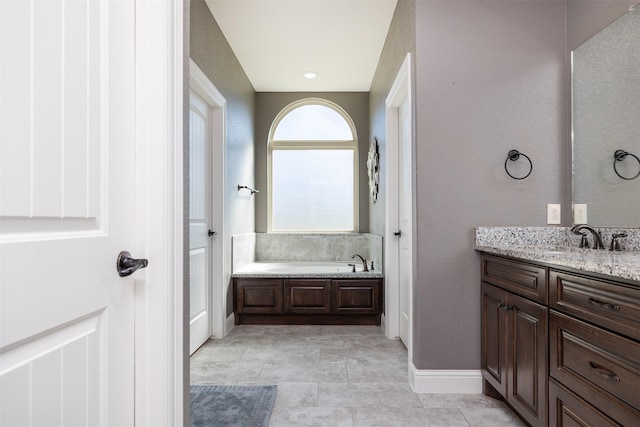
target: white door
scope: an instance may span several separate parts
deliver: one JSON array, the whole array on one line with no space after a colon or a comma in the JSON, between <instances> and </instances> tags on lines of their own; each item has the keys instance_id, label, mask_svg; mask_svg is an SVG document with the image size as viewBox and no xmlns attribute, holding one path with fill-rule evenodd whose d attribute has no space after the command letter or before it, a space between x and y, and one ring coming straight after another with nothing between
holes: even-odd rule
<instances>
[{"instance_id":1,"label":"white door","mask_svg":"<svg viewBox=\"0 0 640 427\"><path fill-rule=\"evenodd\" d=\"M0 426L131 426L134 420L134 276L121 278L116 271L116 257L123 249L144 257L135 247L134 178L134 5L132 1L97 2L92 0L4 1L0 1Z\"/></svg>"},{"instance_id":2,"label":"white door","mask_svg":"<svg viewBox=\"0 0 640 427\"><path fill-rule=\"evenodd\" d=\"M408 100L406 96L399 107L398 116L398 138L399 146L398 169L399 176L398 185L398 218L400 234L398 249L398 275L400 312L399 327L400 337L407 348L411 349L411 331L412 259L412 190L411 167L411 127Z\"/></svg>"},{"instance_id":3,"label":"white door","mask_svg":"<svg viewBox=\"0 0 640 427\"><path fill-rule=\"evenodd\" d=\"M212 123L209 105L191 89L190 94L190 130L189 134L190 170L190 317L190 355L194 352L211 336L210 325L210 311L211 249L211 239L215 235L208 235L214 232L208 225L212 224L211 213L210 157L212 140Z\"/></svg>"}]
</instances>

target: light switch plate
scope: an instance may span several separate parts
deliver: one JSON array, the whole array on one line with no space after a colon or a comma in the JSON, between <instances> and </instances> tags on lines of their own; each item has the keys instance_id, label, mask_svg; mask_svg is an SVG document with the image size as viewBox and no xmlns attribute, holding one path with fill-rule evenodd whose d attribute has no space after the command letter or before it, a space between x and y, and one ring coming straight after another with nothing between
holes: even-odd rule
<instances>
[{"instance_id":1,"label":"light switch plate","mask_svg":"<svg viewBox=\"0 0 640 427\"><path fill-rule=\"evenodd\" d=\"M586 224L588 223L587 216L587 205L585 204L574 204L573 206L574 224Z\"/></svg>"},{"instance_id":2,"label":"light switch plate","mask_svg":"<svg viewBox=\"0 0 640 427\"><path fill-rule=\"evenodd\" d=\"M559 204L548 204L547 207L547 224L552 225L557 225L561 224L561 205Z\"/></svg>"}]
</instances>

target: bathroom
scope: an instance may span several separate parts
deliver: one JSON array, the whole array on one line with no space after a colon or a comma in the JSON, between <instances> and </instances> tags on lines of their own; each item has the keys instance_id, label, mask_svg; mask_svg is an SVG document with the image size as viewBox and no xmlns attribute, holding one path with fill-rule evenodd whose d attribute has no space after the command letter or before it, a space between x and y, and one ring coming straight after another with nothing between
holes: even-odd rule
<instances>
[{"instance_id":1,"label":"bathroom","mask_svg":"<svg viewBox=\"0 0 640 427\"><path fill-rule=\"evenodd\" d=\"M363 130L358 128L361 159L365 159L370 141L375 137L379 145L382 175L386 172L385 100L407 53L412 53L414 109L414 222L413 321L413 348L409 359L418 372L480 370L480 349L479 256L474 250L474 230L478 226L547 227L547 204L560 204L559 225L564 228L573 225L572 209L571 80L570 52L629 8L634 2L535 1L514 2L459 1L400 1L397 6L369 93L256 93L203 1L191 1L191 56L228 100L227 111L228 122L237 124L227 128L226 210L228 247L232 236L267 232L266 161L266 137L274 116L289 103L308 96L324 97L344 107ZM388 190L381 184L376 204L368 200L367 180L361 178L359 232L389 238L384 201ZM506 155L513 148L531 157L533 171L526 179L514 180L505 173ZM262 192L250 197L236 189L237 183L256 187ZM590 223L607 226L590 212ZM637 228L640 223L623 223L615 225Z\"/></svg>"}]
</instances>

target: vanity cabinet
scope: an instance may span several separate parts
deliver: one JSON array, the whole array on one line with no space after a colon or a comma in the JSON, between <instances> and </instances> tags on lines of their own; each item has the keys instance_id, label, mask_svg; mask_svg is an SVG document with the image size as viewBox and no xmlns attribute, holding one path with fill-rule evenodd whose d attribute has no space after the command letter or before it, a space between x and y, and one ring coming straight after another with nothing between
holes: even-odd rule
<instances>
[{"instance_id":1,"label":"vanity cabinet","mask_svg":"<svg viewBox=\"0 0 640 427\"><path fill-rule=\"evenodd\" d=\"M558 408L570 400L586 414L598 414L587 418L582 425L594 426L599 425L640 425L640 287L632 285L549 269L550 287L549 302L552 309L550 313L550 375L553 382L564 389L564 397L550 396L550 406ZM573 425L564 423L564 415L556 409L550 413L550 426ZM606 419L606 423L593 420Z\"/></svg>"},{"instance_id":2,"label":"vanity cabinet","mask_svg":"<svg viewBox=\"0 0 640 427\"><path fill-rule=\"evenodd\" d=\"M482 345L481 363L485 394L503 398L531 426L590 426L640 426L640 284L615 280L580 272L562 270L553 266L545 266L505 257L483 254L481 258Z\"/></svg>"},{"instance_id":3,"label":"vanity cabinet","mask_svg":"<svg viewBox=\"0 0 640 427\"><path fill-rule=\"evenodd\" d=\"M546 306L492 284L497 283L509 289L520 289L523 283L528 295L538 295L540 288L546 290L545 276L535 267L522 263L483 257L482 308L482 349L481 364L485 394L498 394L503 398L532 426L546 426L547 419L548 337L548 310ZM540 295L536 299L544 299Z\"/></svg>"},{"instance_id":4,"label":"vanity cabinet","mask_svg":"<svg viewBox=\"0 0 640 427\"><path fill-rule=\"evenodd\" d=\"M234 308L236 324L363 324L380 325L382 310L382 279L375 278L367 279L295 278L278 279L269 278L234 278Z\"/></svg>"}]
</instances>

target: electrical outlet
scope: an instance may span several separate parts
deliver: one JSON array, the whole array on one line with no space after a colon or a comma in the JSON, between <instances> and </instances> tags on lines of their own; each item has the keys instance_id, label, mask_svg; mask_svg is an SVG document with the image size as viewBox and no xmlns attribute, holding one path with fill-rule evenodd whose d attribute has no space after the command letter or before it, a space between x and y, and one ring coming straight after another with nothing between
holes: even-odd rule
<instances>
[{"instance_id":1,"label":"electrical outlet","mask_svg":"<svg viewBox=\"0 0 640 427\"><path fill-rule=\"evenodd\" d=\"M574 220L574 224L586 224L588 223L587 218L587 205L585 204L574 204L573 207Z\"/></svg>"},{"instance_id":2,"label":"electrical outlet","mask_svg":"<svg viewBox=\"0 0 640 427\"><path fill-rule=\"evenodd\" d=\"M547 207L547 224L553 225L557 225L561 224L561 205L559 204L548 204Z\"/></svg>"}]
</instances>

